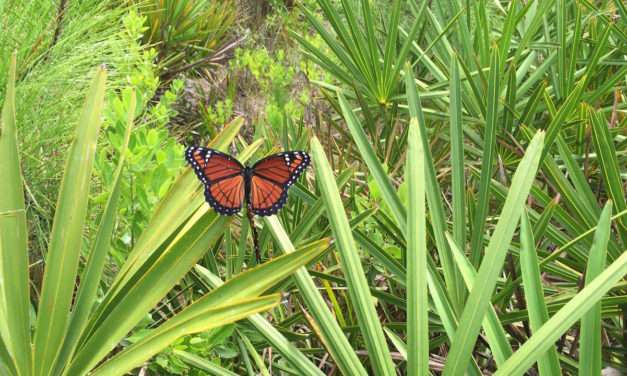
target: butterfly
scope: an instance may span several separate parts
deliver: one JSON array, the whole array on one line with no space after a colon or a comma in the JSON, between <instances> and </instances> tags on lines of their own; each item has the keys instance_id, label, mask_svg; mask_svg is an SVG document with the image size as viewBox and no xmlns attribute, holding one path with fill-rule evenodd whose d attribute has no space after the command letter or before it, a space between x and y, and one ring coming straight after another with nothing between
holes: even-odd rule
<instances>
[{"instance_id":1,"label":"butterfly","mask_svg":"<svg viewBox=\"0 0 627 376\"><path fill-rule=\"evenodd\" d=\"M205 199L216 212L222 215L233 215L239 212L243 206L247 206L248 212L261 216L268 216L276 214L285 204L287 200L287 191L310 164L310 158L308 154L302 151L288 151L274 154L260 160L250 167L245 166L232 156L209 148L190 146L185 150L185 157L205 187Z\"/></svg>"},{"instance_id":2,"label":"butterfly","mask_svg":"<svg viewBox=\"0 0 627 376\"><path fill-rule=\"evenodd\" d=\"M252 232L257 263L261 262L260 251L257 232L254 223L254 215L267 216L276 214L285 204L287 200L287 191L310 164L310 158L307 153L300 151L291 151L274 154L260 160L250 167L245 166L232 156L209 148L191 146L186 149L185 157L205 187L205 199L216 212L222 215L233 215L239 212L243 206L247 206L247 214Z\"/></svg>"}]
</instances>

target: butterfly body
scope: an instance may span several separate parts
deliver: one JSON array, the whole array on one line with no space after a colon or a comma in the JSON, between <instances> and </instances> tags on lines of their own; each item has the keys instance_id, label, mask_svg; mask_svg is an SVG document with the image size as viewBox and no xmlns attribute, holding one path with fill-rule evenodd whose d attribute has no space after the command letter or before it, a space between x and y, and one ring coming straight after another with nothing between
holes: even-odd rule
<instances>
[{"instance_id":1,"label":"butterfly body","mask_svg":"<svg viewBox=\"0 0 627 376\"><path fill-rule=\"evenodd\" d=\"M210 206L220 214L225 215L233 215L239 212L243 206L247 206L250 212L262 216L274 215L287 202L287 192L289 188L309 165L310 159L307 153L300 151L291 151L274 154L260 160L252 166L244 165L232 156L213 149L192 146L187 148L185 156L188 161L205 187L205 197Z\"/></svg>"}]
</instances>

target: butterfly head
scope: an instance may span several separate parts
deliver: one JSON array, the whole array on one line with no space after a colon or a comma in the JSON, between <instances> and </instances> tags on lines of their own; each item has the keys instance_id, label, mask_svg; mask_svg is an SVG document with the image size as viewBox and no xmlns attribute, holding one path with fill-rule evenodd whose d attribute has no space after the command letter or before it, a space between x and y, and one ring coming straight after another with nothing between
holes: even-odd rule
<instances>
[{"instance_id":1,"label":"butterfly head","mask_svg":"<svg viewBox=\"0 0 627 376\"><path fill-rule=\"evenodd\" d=\"M252 176L254 172L254 170L251 166L247 165L245 165L241 173L244 177L247 182Z\"/></svg>"}]
</instances>

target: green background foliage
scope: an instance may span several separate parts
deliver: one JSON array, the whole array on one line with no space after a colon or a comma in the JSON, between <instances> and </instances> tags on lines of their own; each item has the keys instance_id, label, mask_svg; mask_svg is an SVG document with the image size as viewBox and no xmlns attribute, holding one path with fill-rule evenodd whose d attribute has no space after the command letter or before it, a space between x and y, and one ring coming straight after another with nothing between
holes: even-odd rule
<instances>
[{"instance_id":1,"label":"green background foliage","mask_svg":"<svg viewBox=\"0 0 627 376\"><path fill-rule=\"evenodd\" d=\"M322 0L254 2L252 1L10 1L0 4L0 101L3 107L0 123L0 290L0 375L158 374L187 375L396 374L419 375L593 375L605 368L627 373L625 324L627 256L627 9L621 1L422 1ZM306 150L312 157L312 166L291 189L287 205L275 216L248 221L246 216L219 217L204 201L203 188L183 159L183 149L192 143L227 151L246 163L281 150ZM263 264L256 265L250 226L257 226Z\"/></svg>"}]
</instances>

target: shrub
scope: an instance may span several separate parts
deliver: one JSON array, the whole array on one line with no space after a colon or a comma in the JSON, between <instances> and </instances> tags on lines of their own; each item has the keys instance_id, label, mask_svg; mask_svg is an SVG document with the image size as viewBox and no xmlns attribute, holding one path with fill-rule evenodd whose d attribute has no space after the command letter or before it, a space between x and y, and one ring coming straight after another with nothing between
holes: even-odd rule
<instances>
[{"instance_id":1,"label":"shrub","mask_svg":"<svg viewBox=\"0 0 627 376\"><path fill-rule=\"evenodd\" d=\"M147 20L147 25L143 39L144 44L154 46L158 52L157 61L160 67L162 80L166 83L180 73L190 71L201 71L212 62L212 58L221 58L215 55L220 48L225 46L230 29L234 26L237 15L237 10L234 2L230 0L213 1L201 0L185 1L167 0L137 1L130 1L137 5Z\"/></svg>"}]
</instances>

